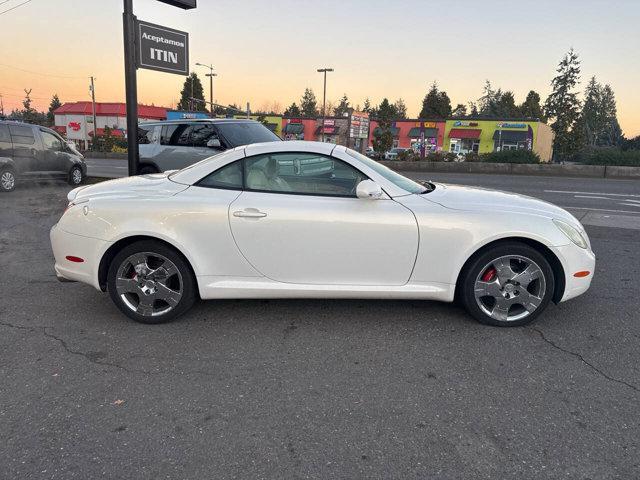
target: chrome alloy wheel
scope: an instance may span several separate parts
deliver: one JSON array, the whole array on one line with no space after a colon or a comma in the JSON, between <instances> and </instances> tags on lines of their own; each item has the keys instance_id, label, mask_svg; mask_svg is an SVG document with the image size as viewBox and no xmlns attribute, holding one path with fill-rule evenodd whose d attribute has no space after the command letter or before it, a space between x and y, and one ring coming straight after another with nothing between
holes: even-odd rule
<instances>
[{"instance_id":1,"label":"chrome alloy wheel","mask_svg":"<svg viewBox=\"0 0 640 480\"><path fill-rule=\"evenodd\" d=\"M184 287L182 276L175 264L170 260L162 255L150 252L140 252L126 258L119 267L116 276L116 291L126 306L133 311L142 316L156 316L164 314L176 307L182 298Z\"/></svg>"},{"instance_id":2,"label":"chrome alloy wheel","mask_svg":"<svg viewBox=\"0 0 640 480\"><path fill-rule=\"evenodd\" d=\"M79 185L82 181L82 171L78 168L77 168L72 171L72 181L75 185Z\"/></svg>"},{"instance_id":3,"label":"chrome alloy wheel","mask_svg":"<svg viewBox=\"0 0 640 480\"><path fill-rule=\"evenodd\" d=\"M519 255L508 255L497 258L486 265L480 272L475 282L474 289L475 298L478 306L485 314L499 321L515 321L523 319L535 311L542 303L546 290L546 283L544 274L540 266L530 259Z\"/></svg>"},{"instance_id":4,"label":"chrome alloy wheel","mask_svg":"<svg viewBox=\"0 0 640 480\"><path fill-rule=\"evenodd\" d=\"M0 178L0 183L5 190L12 190L15 186L15 178L14 174L10 171L5 171Z\"/></svg>"}]
</instances>

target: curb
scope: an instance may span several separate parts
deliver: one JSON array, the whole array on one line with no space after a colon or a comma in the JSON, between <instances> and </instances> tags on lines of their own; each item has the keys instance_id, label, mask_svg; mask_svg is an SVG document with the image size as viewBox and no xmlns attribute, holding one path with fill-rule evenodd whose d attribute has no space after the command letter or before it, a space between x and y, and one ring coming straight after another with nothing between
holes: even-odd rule
<instances>
[{"instance_id":1,"label":"curb","mask_svg":"<svg viewBox=\"0 0 640 480\"><path fill-rule=\"evenodd\" d=\"M589 165L569 164L522 164L467 162L439 162L417 161L412 162L390 161L380 161L380 163L394 170L401 172L438 172L461 173L494 174L505 174L539 176L578 177L632 179L640 179L640 167L624 166Z\"/></svg>"}]
</instances>

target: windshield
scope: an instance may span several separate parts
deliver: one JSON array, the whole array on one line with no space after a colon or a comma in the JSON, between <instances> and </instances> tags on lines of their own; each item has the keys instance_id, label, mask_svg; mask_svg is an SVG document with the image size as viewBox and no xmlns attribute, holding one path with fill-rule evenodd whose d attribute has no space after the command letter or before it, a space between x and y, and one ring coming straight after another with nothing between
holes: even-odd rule
<instances>
[{"instance_id":1,"label":"windshield","mask_svg":"<svg viewBox=\"0 0 640 480\"><path fill-rule=\"evenodd\" d=\"M347 148L346 151L349 155L363 163L387 180L390 181L400 188L405 190L411 193L418 194L424 193L429 190L425 187L401 175L373 160L351 149Z\"/></svg>"},{"instance_id":2,"label":"windshield","mask_svg":"<svg viewBox=\"0 0 640 480\"><path fill-rule=\"evenodd\" d=\"M262 124L250 122L226 123L216 123L216 127L222 135L233 147L256 143L278 141L282 140Z\"/></svg>"}]
</instances>

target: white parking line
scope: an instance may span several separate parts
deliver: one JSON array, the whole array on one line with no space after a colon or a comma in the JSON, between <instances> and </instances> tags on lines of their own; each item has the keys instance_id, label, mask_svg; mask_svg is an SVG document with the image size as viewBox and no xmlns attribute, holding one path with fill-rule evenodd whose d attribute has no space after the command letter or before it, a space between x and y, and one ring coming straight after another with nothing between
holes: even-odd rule
<instances>
[{"instance_id":1,"label":"white parking line","mask_svg":"<svg viewBox=\"0 0 640 480\"><path fill-rule=\"evenodd\" d=\"M618 205L630 206L640 208L640 204L632 203L618 203Z\"/></svg>"},{"instance_id":2,"label":"white parking line","mask_svg":"<svg viewBox=\"0 0 640 480\"><path fill-rule=\"evenodd\" d=\"M605 212L628 213L632 213L636 214L640 213L640 212L636 211L624 210L606 209L596 208L587 207L565 206L561 206L561 208L569 210L575 210L598 211Z\"/></svg>"},{"instance_id":3,"label":"white parking line","mask_svg":"<svg viewBox=\"0 0 640 480\"><path fill-rule=\"evenodd\" d=\"M585 198L592 199L609 200L613 200L612 198L606 197L595 196L583 195L574 195L575 198Z\"/></svg>"},{"instance_id":4,"label":"white parking line","mask_svg":"<svg viewBox=\"0 0 640 480\"><path fill-rule=\"evenodd\" d=\"M591 195L602 196L625 197L633 197L640 198L640 194L622 194L608 193L594 192L574 191L570 191L548 190L544 190L544 192L549 193L555 193L579 195Z\"/></svg>"}]
</instances>

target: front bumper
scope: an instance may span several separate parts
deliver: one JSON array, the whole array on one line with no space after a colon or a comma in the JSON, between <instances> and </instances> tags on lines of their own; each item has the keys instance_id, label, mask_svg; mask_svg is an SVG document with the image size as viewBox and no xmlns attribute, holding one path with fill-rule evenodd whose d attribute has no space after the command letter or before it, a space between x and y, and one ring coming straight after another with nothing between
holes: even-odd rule
<instances>
[{"instance_id":1,"label":"front bumper","mask_svg":"<svg viewBox=\"0 0 640 480\"><path fill-rule=\"evenodd\" d=\"M565 274L565 288L564 293L560 301L562 302L581 295L589 289L595 270L595 254L589 249L584 249L572 244L559 247L554 247L555 252L562 264ZM582 277L575 277L574 273L588 271L589 275Z\"/></svg>"},{"instance_id":2,"label":"front bumper","mask_svg":"<svg viewBox=\"0 0 640 480\"><path fill-rule=\"evenodd\" d=\"M51 228L50 235L51 244L55 260L54 270L59 281L75 281L89 284L100 291L98 272L100 260L111 243L106 241L69 233L63 230L56 224ZM75 257L83 262L72 261L67 257Z\"/></svg>"}]
</instances>

